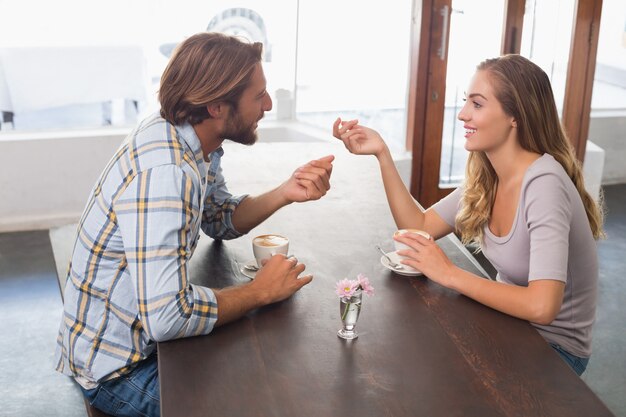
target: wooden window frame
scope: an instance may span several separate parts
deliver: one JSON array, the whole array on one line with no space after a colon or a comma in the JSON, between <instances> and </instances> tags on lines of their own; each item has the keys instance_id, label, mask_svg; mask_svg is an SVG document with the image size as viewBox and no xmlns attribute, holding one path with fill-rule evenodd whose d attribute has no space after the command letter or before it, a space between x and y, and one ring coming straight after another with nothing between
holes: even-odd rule
<instances>
[{"instance_id":1,"label":"wooden window frame","mask_svg":"<svg viewBox=\"0 0 626 417\"><path fill-rule=\"evenodd\" d=\"M439 12L446 4L451 11L451 0L414 0L411 34L411 48L409 92L407 111L407 134L406 145L413 155L410 192L425 208L430 206L451 192L454 188L443 188L439 186L445 89L445 82L447 70L447 53L441 62L432 62L436 48L441 44L443 28L447 30L445 40L449 34L449 25L443 27ZM563 110L563 124L574 147L579 160L583 161L587 140L602 2L602 0L577 0L575 10ZM501 53L520 53L525 4L526 0L506 0Z\"/></svg>"},{"instance_id":2,"label":"wooden window frame","mask_svg":"<svg viewBox=\"0 0 626 417\"><path fill-rule=\"evenodd\" d=\"M580 161L584 161L585 153L589 130L592 93L593 89L602 5L602 0L577 0L575 8L575 14L573 26L563 107L562 120L564 127Z\"/></svg>"}]
</instances>

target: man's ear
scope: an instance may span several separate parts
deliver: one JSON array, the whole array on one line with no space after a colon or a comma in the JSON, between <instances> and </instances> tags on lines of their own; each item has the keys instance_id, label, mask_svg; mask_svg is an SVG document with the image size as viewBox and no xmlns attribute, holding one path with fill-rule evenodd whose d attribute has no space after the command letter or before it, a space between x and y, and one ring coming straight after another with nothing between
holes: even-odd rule
<instances>
[{"instance_id":1,"label":"man's ear","mask_svg":"<svg viewBox=\"0 0 626 417\"><path fill-rule=\"evenodd\" d=\"M228 113L228 107L225 103L221 102L216 102L218 103L212 103L207 105L207 110L210 116L215 119L221 119L226 117Z\"/></svg>"}]
</instances>

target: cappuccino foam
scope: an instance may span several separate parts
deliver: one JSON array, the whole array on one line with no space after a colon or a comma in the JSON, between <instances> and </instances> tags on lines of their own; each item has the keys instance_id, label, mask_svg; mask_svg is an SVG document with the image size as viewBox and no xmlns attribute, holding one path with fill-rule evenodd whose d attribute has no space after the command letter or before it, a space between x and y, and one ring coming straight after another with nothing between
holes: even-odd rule
<instances>
[{"instance_id":1,"label":"cappuccino foam","mask_svg":"<svg viewBox=\"0 0 626 417\"><path fill-rule=\"evenodd\" d=\"M288 239L282 236L278 235L263 235L255 238L253 241L254 245L269 247L274 247L286 245L288 243Z\"/></svg>"}]
</instances>

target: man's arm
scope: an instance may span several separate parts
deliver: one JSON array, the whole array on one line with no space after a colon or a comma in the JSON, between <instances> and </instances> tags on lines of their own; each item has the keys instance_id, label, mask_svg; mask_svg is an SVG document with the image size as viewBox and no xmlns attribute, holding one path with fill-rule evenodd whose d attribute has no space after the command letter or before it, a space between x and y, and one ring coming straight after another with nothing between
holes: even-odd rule
<instances>
[{"instance_id":1,"label":"man's arm","mask_svg":"<svg viewBox=\"0 0 626 417\"><path fill-rule=\"evenodd\" d=\"M193 216L192 204L196 195L185 191L192 189L192 180L178 166L164 165L138 173L114 204L119 229L122 234L129 272L133 278L138 309L143 328L150 339L156 342L210 333L216 324L223 324L236 319L252 309L286 299L312 280L311 276L298 277L306 267L293 259L287 259L282 255L276 255L258 272L254 281L246 285L217 290L189 283L187 266Z\"/></svg>"},{"instance_id":2,"label":"man's arm","mask_svg":"<svg viewBox=\"0 0 626 417\"><path fill-rule=\"evenodd\" d=\"M290 178L278 187L268 192L258 196L245 198L233 212L232 221L234 228L239 232L245 234L264 221L275 212L281 208L293 202L301 202L317 200L324 196L330 188L330 179L334 157L331 155L311 162L297 169Z\"/></svg>"},{"instance_id":3,"label":"man's arm","mask_svg":"<svg viewBox=\"0 0 626 417\"><path fill-rule=\"evenodd\" d=\"M245 234L263 222L282 207L292 203L285 198L279 187L258 196L247 196L237 207L234 211L232 217L232 222L235 229L240 233Z\"/></svg>"},{"instance_id":4,"label":"man's arm","mask_svg":"<svg viewBox=\"0 0 626 417\"><path fill-rule=\"evenodd\" d=\"M226 288L219 290L213 290L217 300L218 313L216 326L222 325L235 320L246 314L250 310L269 304L283 300L289 297L311 281L313 277L309 275L299 278L298 276L305 270L305 266L292 258L288 259L283 255L278 254L271 258L257 274L254 281L248 284Z\"/></svg>"},{"instance_id":5,"label":"man's arm","mask_svg":"<svg viewBox=\"0 0 626 417\"><path fill-rule=\"evenodd\" d=\"M139 172L113 203L117 225L122 237L127 265L126 272L130 274L135 290L131 296L136 296L137 308L143 329L151 340L161 341L210 333L217 319L217 306L215 294L208 288L189 283L187 264L192 243L191 226L198 209L192 205L197 200L199 189L193 187L193 181L180 167L173 165L162 165Z\"/></svg>"}]
</instances>

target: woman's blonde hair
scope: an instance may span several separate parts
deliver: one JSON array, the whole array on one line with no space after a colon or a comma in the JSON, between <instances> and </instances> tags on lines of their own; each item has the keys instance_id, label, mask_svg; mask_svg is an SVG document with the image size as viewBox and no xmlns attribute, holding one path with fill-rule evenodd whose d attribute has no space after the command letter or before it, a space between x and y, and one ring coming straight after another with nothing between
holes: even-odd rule
<instances>
[{"instance_id":1,"label":"woman's blonde hair","mask_svg":"<svg viewBox=\"0 0 626 417\"><path fill-rule=\"evenodd\" d=\"M239 99L249 83L256 64L261 61L262 51L262 43L247 43L234 37L216 33L203 32L192 36L177 46L161 78L159 97L161 105L161 116L172 124L178 125L186 122L195 125L210 117L207 108L208 104L222 102L229 104L236 110Z\"/></svg>"},{"instance_id":2,"label":"woman's blonde hair","mask_svg":"<svg viewBox=\"0 0 626 417\"><path fill-rule=\"evenodd\" d=\"M592 233L595 239L603 237L603 216L601 199L597 204L585 189L581 166L575 155L574 150L560 122L549 79L541 68L529 60L519 55L506 55L501 57L486 60L478 65L477 71L486 71L494 89L495 95L505 113L516 121L518 141L523 149L540 154L549 153L561 164L578 191L584 205ZM481 151L471 152L468 158L461 207L456 219L456 228L461 234L462 241L467 244L474 241L480 244L483 240L484 227L488 224L494 203L497 186L497 176L485 153Z\"/></svg>"}]
</instances>

